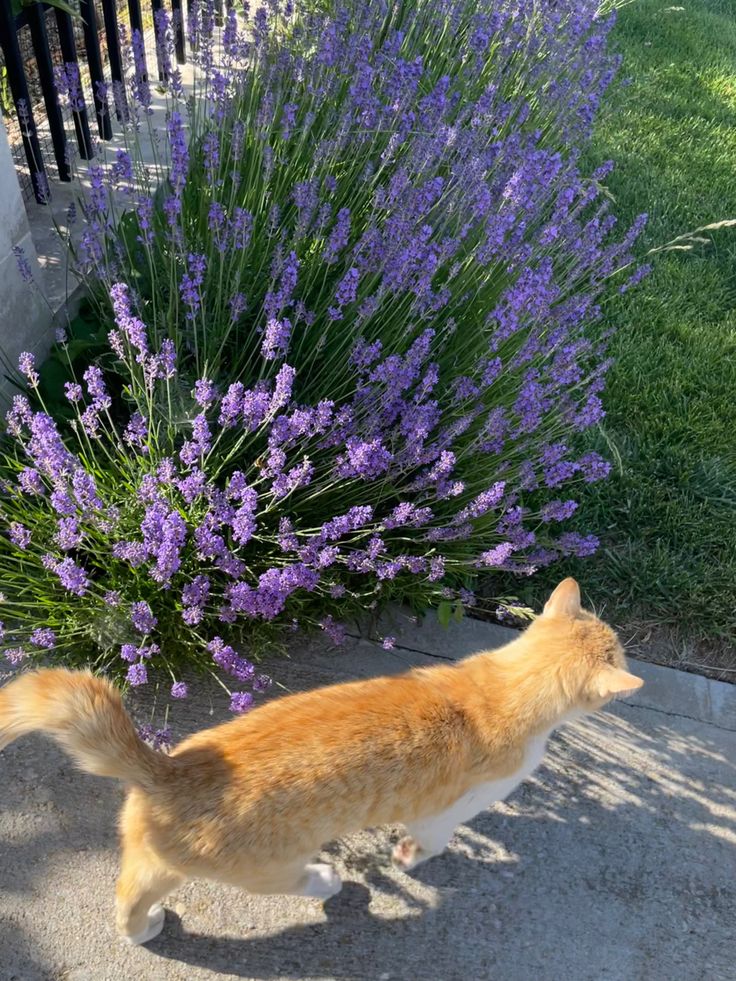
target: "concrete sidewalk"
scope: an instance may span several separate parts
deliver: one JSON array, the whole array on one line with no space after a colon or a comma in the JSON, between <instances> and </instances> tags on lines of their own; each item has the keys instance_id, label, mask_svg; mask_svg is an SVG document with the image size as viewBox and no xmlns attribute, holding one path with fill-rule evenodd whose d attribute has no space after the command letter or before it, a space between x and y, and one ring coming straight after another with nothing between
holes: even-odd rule
<instances>
[{"instance_id":1,"label":"concrete sidewalk","mask_svg":"<svg viewBox=\"0 0 736 981\"><path fill-rule=\"evenodd\" d=\"M558 733L540 770L509 799L458 830L449 851L407 876L391 870L386 858L397 828L361 833L326 850L346 881L343 892L324 905L309 899L249 896L231 888L202 882L187 885L169 897L164 933L145 948L128 948L113 933L113 904L116 863L115 815L123 793L115 783L80 774L52 742L30 736L0 753L0 981L200 981L217 978L326 981L735 981L734 918L736 895L736 688L667 669L637 664L649 682L639 697ZM393 671L503 643L511 633L473 620L441 631L431 625L393 629L402 645L390 653L359 639L337 652L313 645L271 665L275 677L290 689L299 690L354 676ZM201 701L178 715L178 735L220 720L221 712L209 716Z\"/></svg>"}]
</instances>

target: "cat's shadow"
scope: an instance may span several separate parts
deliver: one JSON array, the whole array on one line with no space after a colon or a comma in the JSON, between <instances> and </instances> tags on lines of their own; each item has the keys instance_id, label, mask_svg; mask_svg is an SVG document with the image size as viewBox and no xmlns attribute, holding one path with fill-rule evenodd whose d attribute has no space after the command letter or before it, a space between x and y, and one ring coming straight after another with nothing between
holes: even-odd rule
<instances>
[{"instance_id":1,"label":"cat's shadow","mask_svg":"<svg viewBox=\"0 0 736 981\"><path fill-rule=\"evenodd\" d=\"M167 909L164 933L146 947L153 955L255 981L269 981L275 977L297 981L315 978L329 978L333 981L374 981L382 977L396 980L419 977L413 971L411 951L416 951L427 942L427 918L436 919L440 906L422 910L419 904L412 904L417 912L407 916L387 919L374 915L370 909L372 889L362 883L345 881L341 893L324 903L325 921L314 923L293 925L277 933L250 939L243 937L218 937L186 931L179 916ZM377 872L371 878L370 886L398 894L402 890L394 880ZM457 981L468 976L459 963L457 976L443 975L443 981ZM432 860L414 874L417 879L437 860ZM452 862L468 860L454 854ZM401 974L403 968L411 969L409 975Z\"/></svg>"}]
</instances>

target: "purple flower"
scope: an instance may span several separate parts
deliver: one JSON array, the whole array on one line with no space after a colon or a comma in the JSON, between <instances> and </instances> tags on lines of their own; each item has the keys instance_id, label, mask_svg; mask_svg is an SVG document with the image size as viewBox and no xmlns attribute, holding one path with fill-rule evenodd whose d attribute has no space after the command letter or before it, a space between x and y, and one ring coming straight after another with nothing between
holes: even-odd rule
<instances>
[{"instance_id":1,"label":"purple flower","mask_svg":"<svg viewBox=\"0 0 736 981\"><path fill-rule=\"evenodd\" d=\"M477 563L478 566L501 567L513 552L513 545L509 542L503 542L497 546L481 554Z\"/></svg>"},{"instance_id":2,"label":"purple flower","mask_svg":"<svg viewBox=\"0 0 736 981\"><path fill-rule=\"evenodd\" d=\"M267 323L261 353L265 359L272 360L287 353L292 326L290 321L286 318L279 319L270 318Z\"/></svg>"},{"instance_id":3,"label":"purple flower","mask_svg":"<svg viewBox=\"0 0 736 981\"><path fill-rule=\"evenodd\" d=\"M169 179L177 197L181 196L187 180L189 163L188 145L180 112L172 112L167 125L171 158L171 164Z\"/></svg>"},{"instance_id":4,"label":"purple flower","mask_svg":"<svg viewBox=\"0 0 736 981\"><path fill-rule=\"evenodd\" d=\"M131 417L124 433L124 440L131 446L141 448L145 453L148 448L146 444L146 440L148 435L148 428L146 420L140 412L136 411Z\"/></svg>"},{"instance_id":5,"label":"purple flower","mask_svg":"<svg viewBox=\"0 0 736 981\"><path fill-rule=\"evenodd\" d=\"M575 532L567 532L560 537L555 544L565 554L581 558L589 556L595 553L600 544L598 538L594 535L583 536Z\"/></svg>"},{"instance_id":6,"label":"purple flower","mask_svg":"<svg viewBox=\"0 0 736 981\"><path fill-rule=\"evenodd\" d=\"M155 567L152 572L152 578L159 583L168 584L173 574L178 571L181 563L180 555L186 536L186 524L178 511L171 509L160 500L155 500L146 510L141 526L146 554L156 558Z\"/></svg>"},{"instance_id":7,"label":"purple flower","mask_svg":"<svg viewBox=\"0 0 736 981\"><path fill-rule=\"evenodd\" d=\"M177 358L175 345L170 338L165 338L162 342L158 358L159 376L166 379L171 379L176 372L176 364Z\"/></svg>"},{"instance_id":8,"label":"purple flower","mask_svg":"<svg viewBox=\"0 0 736 981\"><path fill-rule=\"evenodd\" d=\"M342 208L338 213L335 225L327 241L323 255L326 263L330 264L336 262L339 253L344 249L348 242L350 231L350 210L347 208Z\"/></svg>"},{"instance_id":9,"label":"purple flower","mask_svg":"<svg viewBox=\"0 0 736 981\"><path fill-rule=\"evenodd\" d=\"M590 452L579 459L577 463L586 483L590 483L604 479L610 474L611 468L611 464L598 454L594 452Z\"/></svg>"},{"instance_id":10,"label":"purple flower","mask_svg":"<svg viewBox=\"0 0 736 981\"><path fill-rule=\"evenodd\" d=\"M384 637L382 642L382 646L384 650L391 650L395 647L396 643L396 639L393 635Z\"/></svg>"},{"instance_id":11,"label":"purple flower","mask_svg":"<svg viewBox=\"0 0 736 981\"><path fill-rule=\"evenodd\" d=\"M79 546L82 541L82 537L77 520L74 518L70 517L68 518L60 518L57 524L57 530L54 536L54 541L62 551L68 551Z\"/></svg>"},{"instance_id":12,"label":"purple flower","mask_svg":"<svg viewBox=\"0 0 736 981\"><path fill-rule=\"evenodd\" d=\"M76 383L66 382L64 388L66 397L69 401L74 403L80 401L83 397L83 391L81 385Z\"/></svg>"},{"instance_id":13,"label":"purple flower","mask_svg":"<svg viewBox=\"0 0 736 981\"><path fill-rule=\"evenodd\" d=\"M199 605L205 604L208 598L210 590L210 579L204 575L197 575L192 582L185 586L182 592L182 601L186 606Z\"/></svg>"},{"instance_id":14,"label":"purple flower","mask_svg":"<svg viewBox=\"0 0 736 981\"><path fill-rule=\"evenodd\" d=\"M53 630L46 628L38 628L31 633L30 638L30 642L36 646L47 649L53 648L56 644L56 635Z\"/></svg>"},{"instance_id":15,"label":"purple flower","mask_svg":"<svg viewBox=\"0 0 736 981\"><path fill-rule=\"evenodd\" d=\"M17 438L22 437L23 427L32 427L36 418L33 413L26 397L21 395L17 395L13 397L12 406L6 415L6 420L9 432Z\"/></svg>"},{"instance_id":16,"label":"purple flower","mask_svg":"<svg viewBox=\"0 0 736 981\"><path fill-rule=\"evenodd\" d=\"M233 531L233 538L239 545L245 545L252 537L256 530L257 525L255 516L257 503L257 495L255 491L249 488L239 498L244 502L235 512L231 520L231 524Z\"/></svg>"},{"instance_id":17,"label":"purple flower","mask_svg":"<svg viewBox=\"0 0 736 981\"><path fill-rule=\"evenodd\" d=\"M358 269L352 266L347 272L337 287L334 299L336 306L330 308L328 312L331 319L336 320L342 318L342 307L355 301L357 296L357 292L360 276Z\"/></svg>"},{"instance_id":18,"label":"purple flower","mask_svg":"<svg viewBox=\"0 0 736 981\"><path fill-rule=\"evenodd\" d=\"M121 651L120 655L123 660L129 663L133 663L139 660L140 656L141 656L139 648L135 644L127 643L121 646Z\"/></svg>"},{"instance_id":19,"label":"purple flower","mask_svg":"<svg viewBox=\"0 0 736 981\"><path fill-rule=\"evenodd\" d=\"M344 625L336 622L331 615L329 615L320 621L319 625L325 632L335 646L339 646L343 644L345 640L346 633Z\"/></svg>"},{"instance_id":20,"label":"purple flower","mask_svg":"<svg viewBox=\"0 0 736 981\"><path fill-rule=\"evenodd\" d=\"M158 622L156 617L154 616L148 603L144 601L140 601L132 604L130 614L132 623L136 630L144 634L150 633L154 629Z\"/></svg>"},{"instance_id":21,"label":"purple flower","mask_svg":"<svg viewBox=\"0 0 736 981\"><path fill-rule=\"evenodd\" d=\"M217 388L213 382L205 378L200 378L195 383L195 400L200 407L207 409L213 405L217 395Z\"/></svg>"},{"instance_id":22,"label":"purple flower","mask_svg":"<svg viewBox=\"0 0 736 981\"><path fill-rule=\"evenodd\" d=\"M391 453L378 438L368 441L351 438L347 442L345 455L338 458L338 474L342 477L356 477L366 480L371 480L384 473L390 468L393 458Z\"/></svg>"},{"instance_id":23,"label":"purple flower","mask_svg":"<svg viewBox=\"0 0 736 981\"><path fill-rule=\"evenodd\" d=\"M26 550L31 540L31 532L18 522L11 522L8 531L8 536L11 542L17 547L22 550Z\"/></svg>"},{"instance_id":24,"label":"purple flower","mask_svg":"<svg viewBox=\"0 0 736 981\"><path fill-rule=\"evenodd\" d=\"M541 510L541 518L543 522L562 521L570 517L578 507L577 501L571 500L562 501L558 500L554 500L543 506Z\"/></svg>"},{"instance_id":25,"label":"purple flower","mask_svg":"<svg viewBox=\"0 0 736 981\"><path fill-rule=\"evenodd\" d=\"M31 415L28 423L31 430L31 438L28 444L28 454L38 470L43 475L53 480L68 475L75 466L75 459L65 446L52 419L43 413L36 413ZM11 413L15 413L12 421L14 425L17 414L17 406L15 403Z\"/></svg>"},{"instance_id":26,"label":"purple flower","mask_svg":"<svg viewBox=\"0 0 736 981\"><path fill-rule=\"evenodd\" d=\"M136 663L129 666L126 677L129 682L132 686L139 686L148 682L147 666L143 663Z\"/></svg>"},{"instance_id":27,"label":"purple flower","mask_svg":"<svg viewBox=\"0 0 736 981\"><path fill-rule=\"evenodd\" d=\"M29 383L32 387L36 387L40 381L39 376L36 370L35 357L31 352L24 352L19 355L18 363L19 369L26 377Z\"/></svg>"},{"instance_id":28,"label":"purple flower","mask_svg":"<svg viewBox=\"0 0 736 981\"><path fill-rule=\"evenodd\" d=\"M69 557L62 560L56 560L53 556L47 555L44 559L44 566L55 572L64 588L76 595L81 596L85 594L89 586L89 580L84 569L78 565Z\"/></svg>"},{"instance_id":29,"label":"purple flower","mask_svg":"<svg viewBox=\"0 0 736 981\"><path fill-rule=\"evenodd\" d=\"M437 581L442 579L445 573L445 559L441 556L436 556L430 560L430 568L428 576L430 581Z\"/></svg>"},{"instance_id":30,"label":"purple flower","mask_svg":"<svg viewBox=\"0 0 736 981\"><path fill-rule=\"evenodd\" d=\"M152 748L155 750L161 750L170 747L172 742L172 731L169 726L165 726L155 731L152 740Z\"/></svg>"},{"instance_id":31,"label":"purple flower","mask_svg":"<svg viewBox=\"0 0 736 981\"><path fill-rule=\"evenodd\" d=\"M188 687L186 683L181 681L173 682L171 689L171 697L175 699L185 699L188 695Z\"/></svg>"},{"instance_id":32,"label":"purple flower","mask_svg":"<svg viewBox=\"0 0 736 981\"><path fill-rule=\"evenodd\" d=\"M272 684L272 678L265 674L260 674L255 676L252 683L252 687L254 692L262 693L268 690Z\"/></svg>"},{"instance_id":33,"label":"purple flower","mask_svg":"<svg viewBox=\"0 0 736 981\"><path fill-rule=\"evenodd\" d=\"M117 283L111 287L110 292L116 323L122 333L137 352L136 361L143 365L145 357L148 353L148 345L147 332L145 326L141 320L133 315L130 300L128 288L125 284Z\"/></svg>"},{"instance_id":34,"label":"purple flower","mask_svg":"<svg viewBox=\"0 0 736 981\"><path fill-rule=\"evenodd\" d=\"M182 301L189 309L186 315L188 320L193 320L202 303L201 288L203 283L207 264L206 257L198 254L190 253L188 257L188 269L181 279L179 288Z\"/></svg>"},{"instance_id":35,"label":"purple flower","mask_svg":"<svg viewBox=\"0 0 736 981\"><path fill-rule=\"evenodd\" d=\"M198 468L193 468L186 478L178 480L176 484L185 501L190 504L203 494L206 490L207 484L206 476L203 471Z\"/></svg>"},{"instance_id":36,"label":"purple flower","mask_svg":"<svg viewBox=\"0 0 736 981\"><path fill-rule=\"evenodd\" d=\"M290 402L293 384L296 374L296 370L287 364L283 364L277 375L273 394L269 408L270 413L274 413L285 407Z\"/></svg>"},{"instance_id":37,"label":"purple flower","mask_svg":"<svg viewBox=\"0 0 736 981\"><path fill-rule=\"evenodd\" d=\"M253 695L248 692L235 692L231 694L230 709L233 713L242 714L252 708L254 701Z\"/></svg>"},{"instance_id":38,"label":"purple flower","mask_svg":"<svg viewBox=\"0 0 736 981\"><path fill-rule=\"evenodd\" d=\"M120 605L122 601L120 593L117 591L109 591L105 593L103 598L103 602L107 605L114 608Z\"/></svg>"},{"instance_id":39,"label":"purple flower","mask_svg":"<svg viewBox=\"0 0 736 981\"><path fill-rule=\"evenodd\" d=\"M458 524L471 519L480 517L499 505L503 499L506 487L504 480L493 484L491 488L477 496L470 504L461 510L454 520Z\"/></svg>"},{"instance_id":40,"label":"purple flower","mask_svg":"<svg viewBox=\"0 0 736 981\"><path fill-rule=\"evenodd\" d=\"M134 568L140 567L147 560L149 553L145 544L141 542L131 542L121 541L113 544L112 553L114 557L127 561Z\"/></svg>"},{"instance_id":41,"label":"purple flower","mask_svg":"<svg viewBox=\"0 0 736 981\"><path fill-rule=\"evenodd\" d=\"M46 491L41 477L37 470L33 468L25 468L20 473L18 477L18 484L23 492L30 495L41 495Z\"/></svg>"}]
</instances>

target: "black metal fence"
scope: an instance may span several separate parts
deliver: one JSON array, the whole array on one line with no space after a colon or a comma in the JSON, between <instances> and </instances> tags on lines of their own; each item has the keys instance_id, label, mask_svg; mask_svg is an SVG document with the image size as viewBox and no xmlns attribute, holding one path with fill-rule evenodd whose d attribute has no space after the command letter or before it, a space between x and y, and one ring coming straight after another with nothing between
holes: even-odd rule
<instances>
[{"instance_id":1,"label":"black metal fence","mask_svg":"<svg viewBox=\"0 0 736 981\"><path fill-rule=\"evenodd\" d=\"M16 162L26 174L20 180L25 195L43 204L49 201L49 177L70 182L72 175L71 161L76 152L85 161L94 157L97 140L110 140L113 132L111 111L121 121L125 111L125 54L120 35L139 31L144 39L153 37L153 16L163 5L163 0L152 0L145 12L137 0L69 0L80 16L74 18L65 10L37 0L33 0L17 12L12 0L0 0L0 36L3 106ZM180 65L186 61L184 19L181 0L170 0L176 57ZM67 90L67 108L63 110L59 97L58 77L64 77Z\"/></svg>"}]
</instances>

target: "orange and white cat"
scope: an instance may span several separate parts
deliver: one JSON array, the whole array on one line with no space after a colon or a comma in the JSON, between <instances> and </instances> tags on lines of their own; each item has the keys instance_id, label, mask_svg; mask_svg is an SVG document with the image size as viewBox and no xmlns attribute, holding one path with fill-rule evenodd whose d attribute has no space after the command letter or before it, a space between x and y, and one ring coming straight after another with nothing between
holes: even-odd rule
<instances>
[{"instance_id":1,"label":"orange and white cat","mask_svg":"<svg viewBox=\"0 0 736 981\"><path fill-rule=\"evenodd\" d=\"M121 814L122 866L117 885L117 927L133 943L145 943L160 933L165 915L159 901L184 880L201 877L234 884L252 893L286 893L326 898L340 891L341 881L331 866L312 862L324 843L359 829L402 822L409 833L394 848L394 863L405 870L445 849L456 826L507 795L540 764L550 732L561 723L596 710L615 696L641 687L642 681L628 672L624 654L613 630L581 608L578 584L569 578L556 587L541 616L510 645L449 665L415 669L401 675L341 684L275 700L240 718L189 736L167 756L141 742L117 692L107 681L84 672L49 669L23 674L0 690L0 749L21 735L38 729L51 735L90 773L122 779L131 787Z\"/></svg>"}]
</instances>

